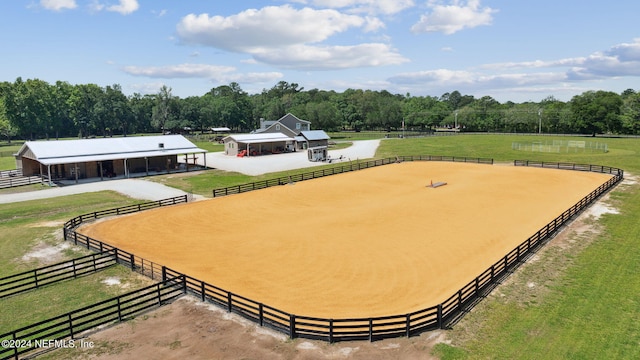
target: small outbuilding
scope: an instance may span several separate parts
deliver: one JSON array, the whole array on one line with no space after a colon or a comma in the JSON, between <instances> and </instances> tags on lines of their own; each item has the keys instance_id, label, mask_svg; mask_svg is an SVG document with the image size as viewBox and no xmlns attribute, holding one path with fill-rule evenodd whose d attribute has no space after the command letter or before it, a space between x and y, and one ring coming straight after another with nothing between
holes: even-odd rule
<instances>
[{"instance_id":1,"label":"small outbuilding","mask_svg":"<svg viewBox=\"0 0 640 360\"><path fill-rule=\"evenodd\" d=\"M282 133L261 133L257 134L237 134L228 136L223 139L226 155L237 156L254 156L258 155L279 153L291 151L295 150L294 143L294 139Z\"/></svg>"},{"instance_id":2,"label":"small outbuilding","mask_svg":"<svg viewBox=\"0 0 640 360\"><path fill-rule=\"evenodd\" d=\"M298 137L296 137L297 142L300 149L314 148L321 147L328 147L328 142L330 137L325 131L321 130L311 130L309 131L302 131Z\"/></svg>"},{"instance_id":3,"label":"small outbuilding","mask_svg":"<svg viewBox=\"0 0 640 360\"><path fill-rule=\"evenodd\" d=\"M166 135L164 136L149 136L51 141L26 141L15 156L17 169L22 171L23 176L32 176L36 175L49 179L49 184L57 180L73 180L77 183L79 179L98 178L102 180L106 178L121 177L128 178L133 174L148 175L152 173L158 173L178 171L188 171L190 160L195 167L198 154L203 154L205 168L207 159L204 155L207 151L199 148L181 135ZM185 160L182 164L178 160L178 156Z\"/></svg>"}]
</instances>

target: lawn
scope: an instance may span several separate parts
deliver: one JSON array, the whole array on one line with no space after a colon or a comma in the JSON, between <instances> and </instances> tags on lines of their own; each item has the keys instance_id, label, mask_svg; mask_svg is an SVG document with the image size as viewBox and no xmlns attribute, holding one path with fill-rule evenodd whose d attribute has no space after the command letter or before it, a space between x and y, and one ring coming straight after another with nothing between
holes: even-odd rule
<instances>
[{"instance_id":1,"label":"lawn","mask_svg":"<svg viewBox=\"0 0 640 360\"><path fill-rule=\"evenodd\" d=\"M8 204L0 204L0 277L2 277L89 254L87 250L64 241L62 237L62 226L65 221L80 214L137 203L139 201L111 192L97 192L85 194ZM150 280L121 266L116 266L95 274L47 286L0 300L0 333L13 330L78 308L104 300L149 284ZM121 286L107 286L102 283L108 276L120 279Z\"/></svg>"},{"instance_id":2,"label":"lawn","mask_svg":"<svg viewBox=\"0 0 640 360\"><path fill-rule=\"evenodd\" d=\"M578 252L570 254L561 253L545 262L530 264L517 271L519 276L548 277L551 269L560 271L544 290L533 296L520 292L508 282L500 287L502 297L488 297L445 334L450 343L437 345L435 354L443 359L586 359L609 358L631 359L640 357L640 280L637 274L640 257L640 221L640 185L636 182L614 189L609 198L620 214L605 214L599 221L600 231L593 241ZM494 158L496 162L512 163L515 159L607 165L624 169L626 177L640 174L640 139L618 138L566 138L550 136L486 135L486 134L384 139L376 156L380 158L401 155L438 155ZM61 226L35 226L39 224L64 221L78 214L104 208L127 205L132 199L104 194L82 195L35 203L0 205L0 276L35 266L18 260L38 242L54 244L60 241L53 232ZM211 189L309 171L303 169L291 172L270 174L254 177L214 170L188 176L158 176L152 180L211 197ZM518 151L511 148L512 142L550 141L555 140L597 141L607 143L609 153L546 153ZM66 284L79 284L84 289L94 289L88 285L74 280ZM63 312L54 307L50 309L52 315ZM7 305L0 299L0 312ZM25 304L25 309L37 304Z\"/></svg>"},{"instance_id":3,"label":"lawn","mask_svg":"<svg viewBox=\"0 0 640 360\"><path fill-rule=\"evenodd\" d=\"M640 186L635 183L611 191L611 200L620 213L603 215L600 221L601 231L592 244L576 254L560 256L544 268L529 266L530 273L542 276L552 268L563 268L561 272L545 291L532 298L522 299L523 295L507 285L500 291L505 297L488 297L450 331L445 334L452 344L437 345L437 355L444 359L602 359L607 358L630 359L640 358L640 278L636 275L640 261L640 223L637 219L640 212ZM543 153L523 152L510 149L513 141L542 141L560 139L555 137L472 135L385 141L377 153L382 157L398 154L426 154L477 157L491 157L500 162L510 162L517 159L609 165L625 169L627 177L640 173L640 139L597 139L608 144L610 152L597 154L585 153Z\"/></svg>"}]
</instances>

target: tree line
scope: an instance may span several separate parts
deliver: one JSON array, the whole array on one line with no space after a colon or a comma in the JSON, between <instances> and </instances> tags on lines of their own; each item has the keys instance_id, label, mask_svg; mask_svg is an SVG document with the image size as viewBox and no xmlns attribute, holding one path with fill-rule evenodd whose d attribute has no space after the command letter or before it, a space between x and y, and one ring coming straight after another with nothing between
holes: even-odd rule
<instances>
[{"instance_id":1,"label":"tree line","mask_svg":"<svg viewBox=\"0 0 640 360\"><path fill-rule=\"evenodd\" d=\"M568 102L560 101L551 96L539 102L501 103L489 96L478 98L455 91L438 97L394 94L384 91L350 89L340 92L314 89L306 90L297 84L282 81L258 94L249 95L236 83L216 87L201 96L180 97L172 95L171 88L164 86L155 94L125 96L119 84L102 87L94 84L73 85L61 80L52 85L42 80L17 78L14 82L0 82L0 136L9 139L44 139L64 137L103 137L136 133L204 131L213 127L227 127L236 132L247 132L258 128L260 119L276 120L288 113L311 122L312 128L328 131L397 130L403 128L418 131L429 131L439 127L457 128L461 131L484 132L611 134L640 134L640 93L630 88L619 94L607 91L588 91L574 97Z\"/></svg>"}]
</instances>

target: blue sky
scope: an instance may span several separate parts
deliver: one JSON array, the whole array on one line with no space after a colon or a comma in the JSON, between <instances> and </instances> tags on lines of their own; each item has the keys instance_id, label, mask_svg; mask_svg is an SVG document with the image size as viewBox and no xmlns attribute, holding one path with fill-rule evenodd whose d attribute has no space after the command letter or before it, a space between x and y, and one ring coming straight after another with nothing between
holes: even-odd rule
<instances>
[{"instance_id":1,"label":"blue sky","mask_svg":"<svg viewBox=\"0 0 640 360\"><path fill-rule=\"evenodd\" d=\"M640 1L625 0L613 1L544 0L530 1L498 0L253 0L246 1L165 0L7 0L0 2L0 81L38 78L52 84L59 80L75 84L95 83L100 86L119 84L125 94L158 92L162 85L170 87L174 96L201 96L213 87L236 82L247 92L256 93L272 87L279 81L295 83L304 88L343 91L349 88L384 90L394 93L436 97L455 90L478 98L487 95L501 102L539 101L549 96L565 101L588 90L606 90L618 93L630 88L640 92Z\"/></svg>"}]
</instances>

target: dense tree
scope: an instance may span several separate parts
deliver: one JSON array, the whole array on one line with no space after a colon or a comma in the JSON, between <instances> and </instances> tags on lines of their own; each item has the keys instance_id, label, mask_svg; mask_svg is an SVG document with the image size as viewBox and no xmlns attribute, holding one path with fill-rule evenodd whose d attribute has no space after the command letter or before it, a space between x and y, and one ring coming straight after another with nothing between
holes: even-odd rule
<instances>
[{"instance_id":1,"label":"dense tree","mask_svg":"<svg viewBox=\"0 0 640 360\"><path fill-rule=\"evenodd\" d=\"M627 89L622 94L623 103L621 111L621 120L623 132L636 135L640 134L640 94L631 89Z\"/></svg>"},{"instance_id":2,"label":"dense tree","mask_svg":"<svg viewBox=\"0 0 640 360\"><path fill-rule=\"evenodd\" d=\"M588 91L580 95L574 96L570 101L573 118L580 132L592 134L593 137L598 133L615 133L622 129L622 123L620 118L621 108L623 103L620 95L612 92L602 91Z\"/></svg>"},{"instance_id":3,"label":"dense tree","mask_svg":"<svg viewBox=\"0 0 640 360\"><path fill-rule=\"evenodd\" d=\"M0 101L3 113L0 118L0 137L17 136L28 139L68 136L96 136L127 135L134 132L179 131L190 128L203 132L210 127L228 127L237 132L247 132L258 128L260 119L275 120L290 112L299 117L312 122L312 129L337 130L394 130L402 127L403 121L407 129L430 131L437 127L458 127L463 131L527 132L560 133L640 133L640 94L629 88L620 94L603 91L587 91L566 103L550 97L538 102L500 103L488 95L478 99L455 90L439 97L392 94L387 91L348 89L341 93L316 89L306 91L297 84L281 81L271 88L250 96L236 82L215 87L201 96L193 96L183 99L173 96L169 87L163 86L157 94L125 96L119 84L102 87L95 84L74 85L61 81L51 85L41 80L17 78L14 82L0 82Z\"/></svg>"}]
</instances>

